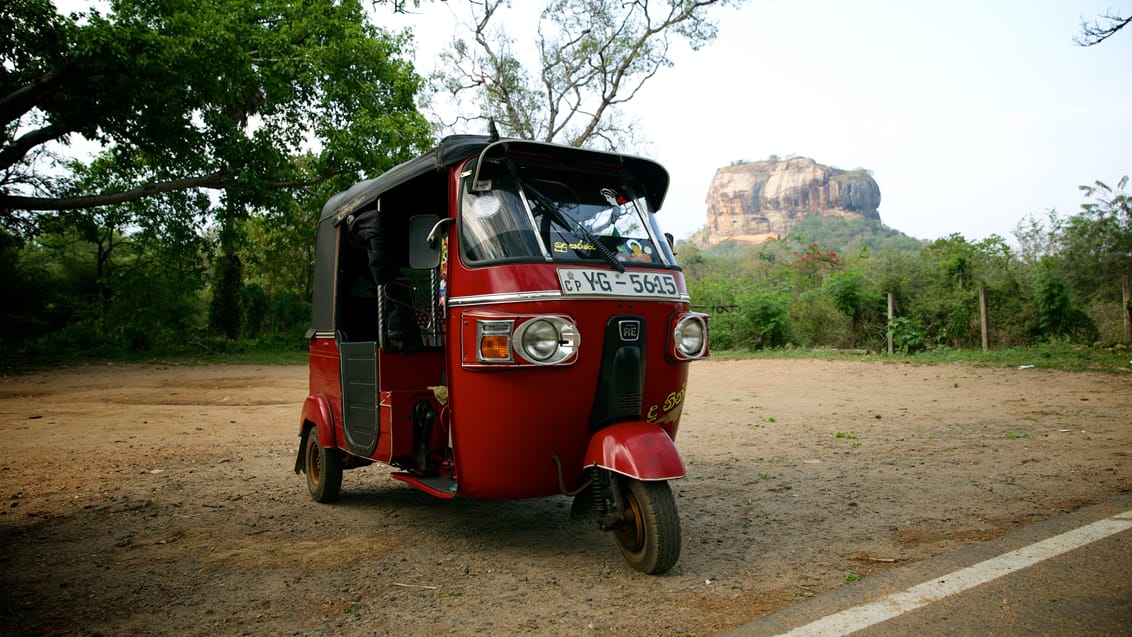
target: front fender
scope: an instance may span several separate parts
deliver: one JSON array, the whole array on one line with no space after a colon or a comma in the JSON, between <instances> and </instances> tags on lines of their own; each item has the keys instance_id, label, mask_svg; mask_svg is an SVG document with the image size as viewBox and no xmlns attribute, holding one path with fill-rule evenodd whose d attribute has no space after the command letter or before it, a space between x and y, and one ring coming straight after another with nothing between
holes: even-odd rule
<instances>
[{"instance_id":1,"label":"front fender","mask_svg":"<svg viewBox=\"0 0 1132 637\"><path fill-rule=\"evenodd\" d=\"M655 424L642 421L633 421L615 424L600 430L590 439L584 459L585 466L596 466L643 481L659 481L685 477L686 472L673 441L664 430Z\"/></svg>"},{"instance_id":2,"label":"front fender","mask_svg":"<svg viewBox=\"0 0 1132 637\"><path fill-rule=\"evenodd\" d=\"M311 395L307 397L303 404L300 422L300 443L295 466L295 473L301 473L303 465L303 456L307 438L312 432L317 436L320 446L332 448L336 447L332 410L328 400L322 396Z\"/></svg>"}]
</instances>

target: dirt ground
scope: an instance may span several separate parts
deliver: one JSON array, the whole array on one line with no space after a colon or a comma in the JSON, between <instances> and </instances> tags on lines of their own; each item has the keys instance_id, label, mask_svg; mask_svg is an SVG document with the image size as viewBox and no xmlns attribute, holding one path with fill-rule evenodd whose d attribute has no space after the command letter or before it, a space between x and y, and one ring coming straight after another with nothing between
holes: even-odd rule
<instances>
[{"instance_id":1,"label":"dirt ground","mask_svg":"<svg viewBox=\"0 0 1132 637\"><path fill-rule=\"evenodd\" d=\"M678 442L689 476L673 484L683 526L681 559L667 576L643 576L625 565L611 538L589 523L569 520L566 497L506 502L433 499L389 477L382 465L346 472L341 502L320 506L309 499L303 479L292 472L298 441L298 413L307 388L305 367L89 365L0 378L0 508L0 623L10 635L346 635L527 634L710 635L881 571L992 537L1132 489L1132 376L1073 374L1035 370L797 360L703 361L694 365Z\"/></svg>"}]
</instances>

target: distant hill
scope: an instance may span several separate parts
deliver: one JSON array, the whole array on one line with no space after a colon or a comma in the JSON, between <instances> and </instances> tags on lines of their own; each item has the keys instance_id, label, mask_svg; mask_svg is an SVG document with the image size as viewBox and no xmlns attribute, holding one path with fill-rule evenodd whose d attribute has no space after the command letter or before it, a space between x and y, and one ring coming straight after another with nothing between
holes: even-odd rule
<instances>
[{"instance_id":1,"label":"distant hill","mask_svg":"<svg viewBox=\"0 0 1132 637\"><path fill-rule=\"evenodd\" d=\"M879 220L880 188L866 170L847 171L822 165L810 158L795 157L783 160L775 158L756 162L740 162L717 170L706 195L707 215L705 228L689 239L692 244L704 248L728 242L750 245L785 237L803 220L814 216L835 218Z\"/></svg>"},{"instance_id":2,"label":"distant hill","mask_svg":"<svg viewBox=\"0 0 1132 637\"><path fill-rule=\"evenodd\" d=\"M924 246L924 242L884 225L879 219L811 216L799 220L792 228L790 234L782 239L800 245L819 244L823 249L845 254L861 254L863 250L869 253L897 251L916 251ZM725 240L706 247L697 246L704 255L718 257L738 257L755 248L759 244L730 240Z\"/></svg>"},{"instance_id":3,"label":"distant hill","mask_svg":"<svg viewBox=\"0 0 1132 637\"><path fill-rule=\"evenodd\" d=\"M804 244L817 243L824 248L841 253L858 253L865 245L870 252L889 251L914 251L923 247L926 243L885 225L878 219L818 217L805 217L796 224L787 238L798 240Z\"/></svg>"}]
</instances>

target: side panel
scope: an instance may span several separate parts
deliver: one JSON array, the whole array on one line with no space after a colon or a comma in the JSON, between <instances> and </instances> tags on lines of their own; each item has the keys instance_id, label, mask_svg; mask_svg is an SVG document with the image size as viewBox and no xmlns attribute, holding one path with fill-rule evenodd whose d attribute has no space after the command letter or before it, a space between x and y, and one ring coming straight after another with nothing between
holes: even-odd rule
<instances>
[{"instance_id":1,"label":"side panel","mask_svg":"<svg viewBox=\"0 0 1132 637\"><path fill-rule=\"evenodd\" d=\"M402 466L406 463L411 462L411 458L416 451L417 438L426 432L416 432L413 417L414 408L420 403L426 402L434 412L439 413L440 407L432 391L381 391L380 398L381 437L373 459Z\"/></svg>"},{"instance_id":2,"label":"side panel","mask_svg":"<svg viewBox=\"0 0 1132 637\"><path fill-rule=\"evenodd\" d=\"M316 398L324 403L330 419L324 423L319 422L320 432L320 443L328 446L337 447L343 444L340 432L334 430L336 423L341 423L341 395L339 357L337 345L332 334L319 334L310 340L309 353L309 394L308 403L304 404L304 420L306 416L306 408L310 400ZM325 433L322 427L326 427Z\"/></svg>"}]
</instances>

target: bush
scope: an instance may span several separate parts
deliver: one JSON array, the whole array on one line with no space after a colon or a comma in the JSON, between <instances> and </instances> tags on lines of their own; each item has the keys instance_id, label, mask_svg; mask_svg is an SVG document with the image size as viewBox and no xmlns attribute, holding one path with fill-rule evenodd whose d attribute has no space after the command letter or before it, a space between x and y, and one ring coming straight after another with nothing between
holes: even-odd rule
<instances>
[{"instance_id":1,"label":"bush","mask_svg":"<svg viewBox=\"0 0 1132 637\"><path fill-rule=\"evenodd\" d=\"M921 326L916 322L904 317L894 317L889 324L887 336L892 338L894 351L904 354L913 353L924 349L925 340Z\"/></svg>"},{"instance_id":2,"label":"bush","mask_svg":"<svg viewBox=\"0 0 1132 637\"><path fill-rule=\"evenodd\" d=\"M783 290L767 291L757 287L737 299L738 311L727 316L731 321L733 346L752 350L785 346L791 340L792 324L789 313L791 298L789 294Z\"/></svg>"}]
</instances>

